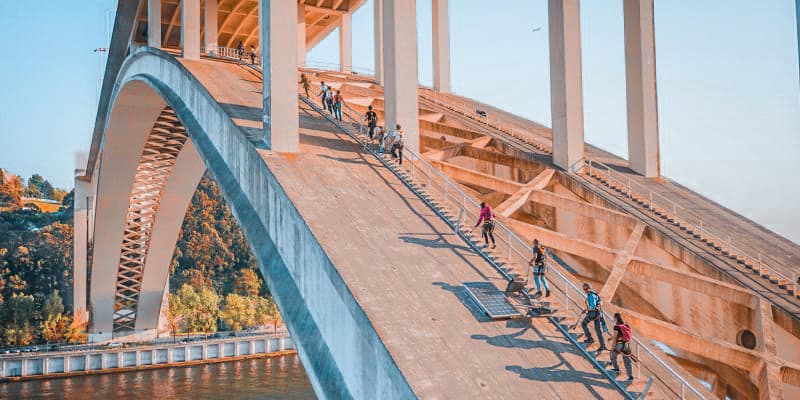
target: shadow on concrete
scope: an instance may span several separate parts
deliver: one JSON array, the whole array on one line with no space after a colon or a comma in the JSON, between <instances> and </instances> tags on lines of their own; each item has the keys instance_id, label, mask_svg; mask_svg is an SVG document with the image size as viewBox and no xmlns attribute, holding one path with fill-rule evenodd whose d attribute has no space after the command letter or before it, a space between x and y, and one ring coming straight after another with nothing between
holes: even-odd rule
<instances>
[{"instance_id":1,"label":"shadow on concrete","mask_svg":"<svg viewBox=\"0 0 800 400\"><path fill-rule=\"evenodd\" d=\"M431 248L450 248L459 249L465 251L471 251L471 248L465 245L449 244L444 238L444 236L455 237L455 234L442 234L420 233L406 233L398 236L398 238L402 240L406 243L419 245ZM422 236L436 236L431 239L417 237L413 235Z\"/></svg>"},{"instance_id":2,"label":"shadow on concrete","mask_svg":"<svg viewBox=\"0 0 800 400\"><path fill-rule=\"evenodd\" d=\"M593 398L600 399L604 398L593 388L598 387L615 390L619 390L606 380L608 379L597 373L590 373L573 370L562 362L551 366L526 368L516 365L512 365L506 366L506 370L517 374L524 379L546 382L570 382L581 383L593 394Z\"/></svg>"},{"instance_id":3,"label":"shadow on concrete","mask_svg":"<svg viewBox=\"0 0 800 400\"><path fill-rule=\"evenodd\" d=\"M457 286L451 285L445 282L435 282L432 284L454 294L457 299L464 305L478 322L490 322L492 321L469 296L466 292L463 286Z\"/></svg>"},{"instance_id":4,"label":"shadow on concrete","mask_svg":"<svg viewBox=\"0 0 800 400\"><path fill-rule=\"evenodd\" d=\"M257 121L262 122L263 120L262 113L262 109L258 107L244 106L245 105L226 103L220 103L223 109L230 117L238 119L253 121Z\"/></svg>"}]
</instances>

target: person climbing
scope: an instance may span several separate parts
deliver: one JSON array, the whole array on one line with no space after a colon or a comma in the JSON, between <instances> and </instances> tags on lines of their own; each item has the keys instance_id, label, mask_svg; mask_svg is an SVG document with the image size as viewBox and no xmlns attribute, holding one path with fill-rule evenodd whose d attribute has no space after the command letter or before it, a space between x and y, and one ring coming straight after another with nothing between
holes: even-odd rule
<instances>
[{"instance_id":1,"label":"person climbing","mask_svg":"<svg viewBox=\"0 0 800 400\"><path fill-rule=\"evenodd\" d=\"M534 296L536 297L540 297L542 293L541 288L544 287L545 291L545 297L550 297L550 291L548 283L545 276L547 270L545 249L540 243L537 238L533 240L533 256L529 265L533 266L534 281L536 286L537 291Z\"/></svg>"},{"instance_id":2,"label":"person climbing","mask_svg":"<svg viewBox=\"0 0 800 400\"><path fill-rule=\"evenodd\" d=\"M607 350L601 328L602 318L603 320L601 299L597 292L592 289L590 283L583 283L583 291L587 294L585 316L581 323L586 338L583 342L588 345L593 344L594 340L588 327L590 322L594 322L594 327L600 343L599 351Z\"/></svg>"},{"instance_id":3,"label":"person climbing","mask_svg":"<svg viewBox=\"0 0 800 400\"><path fill-rule=\"evenodd\" d=\"M404 133L399 124L397 124L396 129L393 134L393 138L391 146L391 153L394 158L399 158L399 164L402 165L403 159L403 151L405 143ZM369 139L372 141L372 138Z\"/></svg>"},{"instance_id":4,"label":"person climbing","mask_svg":"<svg viewBox=\"0 0 800 400\"><path fill-rule=\"evenodd\" d=\"M334 99L333 96L332 89L329 85L326 90L325 97L325 101L329 112L332 116L334 114L333 103Z\"/></svg>"},{"instance_id":5,"label":"person climbing","mask_svg":"<svg viewBox=\"0 0 800 400\"><path fill-rule=\"evenodd\" d=\"M335 95L333 97L334 116L337 119L341 122L342 120L342 102L343 102L340 90L337 90Z\"/></svg>"},{"instance_id":6,"label":"person climbing","mask_svg":"<svg viewBox=\"0 0 800 400\"><path fill-rule=\"evenodd\" d=\"M374 130L377 125L377 115L375 111L373 111L373 107L370 105L367 112L365 116L365 120L367 121L368 125L368 136L370 141L372 141L374 136Z\"/></svg>"},{"instance_id":7,"label":"person climbing","mask_svg":"<svg viewBox=\"0 0 800 400\"><path fill-rule=\"evenodd\" d=\"M305 73L301 73L300 82L305 92L307 98L309 98L309 91L310 83Z\"/></svg>"},{"instance_id":8,"label":"person climbing","mask_svg":"<svg viewBox=\"0 0 800 400\"><path fill-rule=\"evenodd\" d=\"M496 247L495 239L493 235L494 225L494 221L496 217L491 208L484 201L480 205L481 208L478 220L476 224L470 231L471 232L478 226L483 222L482 231L482 235L485 242L485 247L489 247L489 239L491 239L492 244L491 249L497 248Z\"/></svg>"},{"instance_id":9,"label":"person climbing","mask_svg":"<svg viewBox=\"0 0 800 400\"><path fill-rule=\"evenodd\" d=\"M323 111L327 110L326 95L328 88L324 81L321 81L321 93L320 91L321 98L321 102L323 106Z\"/></svg>"},{"instance_id":10,"label":"person climbing","mask_svg":"<svg viewBox=\"0 0 800 400\"><path fill-rule=\"evenodd\" d=\"M255 65L255 59L257 55L256 49L255 49L254 45L251 44L250 51L249 56L250 54L251 64Z\"/></svg>"},{"instance_id":11,"label":"person climbing","mask_svg":"<svg viewBox=\"0 0 800 400\"><path fill-rule=\"evenodd\" d=\"M244 47L242 41L239 41L239 42L236 48L236 53L238 57L240 62L242 61L244 54Z\"/></svg>"},{"instance_id":12,"label":"person climbing","mask_svg":"<svg viewBox=\"0 0 800 400\"><path fill-rule=\"evenodd\" d=\"M614 334L613 340L614 346L610 354L610 362L612 367L612 371L616 374L620 373L619 366L617 360L618 355L622 354L623 358L623 363L627 373L627 380L630 381L634 379L632 369L631 350L630 343L632 339L632 330L630 326L624 322L620 313L614 313L615 324L613 328Z\"/></svg>"},{"instance_id":13,"label":"person climbing","mask_svg":"<svg viewBox=\"0 0 800 400\"><path fill-rule=\"evenodd\" d=\"M385 136L384 131L380 126L376 126L374 130L374 134L377 139L379 147L379 152L382 154L384 151L384 140Z\"/></svg>"}]
</instances>

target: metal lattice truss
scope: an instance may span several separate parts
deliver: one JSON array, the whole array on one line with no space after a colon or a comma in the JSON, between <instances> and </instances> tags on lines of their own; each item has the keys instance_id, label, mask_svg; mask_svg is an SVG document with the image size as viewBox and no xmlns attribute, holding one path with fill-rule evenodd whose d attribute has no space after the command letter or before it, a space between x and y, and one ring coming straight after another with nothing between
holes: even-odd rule
<instances>
[{"instance_id":1,"label":"metal lattice truss","mask_svg":"<svg viewBox=\"0 0 800 400\"><path fill-rule=\"evenodd\" d=\"M113 332L134 330L139 299L150 240L162 192L173 169L176 160L187 139L186 131L171 108L167 107L158 118L147 140L140 158L130 196L116 282L115 309L113 324Z\"/></svg>"},{"instance_id":2,"label":"metal lattice truss","mask_svg":"<svg viewBox=\"0 0 800 400\"><path fill-rule=\"evenodd\" d=\"M550 131L543 127L527 126L524 139L501 138L502 133L479 121L455 112L436 102L421 98L419 127L421 152L428 162L460 184L471 197L486 201L506 225L527 241L537 238L574 269L573 276L579 281L590 282L598 289L609 311L620 311L641 337L656 341L665 349L662 354L686 375L691 374L709 384L713 394L721 398L742 399L777 399L783 397L783 383L800 386L800 366L783 355L800 347L800 318L720 273L715 264L704 259L602 197L579 177L569 176L552 168L549 155L535 143L549 143ZM381 87L353 81L367 79L322 72L313 78L337 84L350 105L363 114L370 104L383 121L383 91ZM504 265L512 276L524 275L524 266L508 263ZM473 102L472 109L485 107Z\"/></svg>"}]
</instances>

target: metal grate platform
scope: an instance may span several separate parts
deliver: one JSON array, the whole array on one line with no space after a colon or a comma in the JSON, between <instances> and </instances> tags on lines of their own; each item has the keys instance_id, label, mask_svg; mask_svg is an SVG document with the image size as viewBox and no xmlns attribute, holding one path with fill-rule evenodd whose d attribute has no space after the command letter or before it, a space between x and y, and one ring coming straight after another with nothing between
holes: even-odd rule
<instances>
[{"instance_id":1,"label":"metal grate platform","mask_svg":"<svg viewBox=\"0 0 800 400\"><path fill-rule=\"evenodd\" d=\"M495 285L490 282L464 282L463 284L468 294L485 313L492 319L501 319L517 317L522 315L509 301L503 292L498 289Z\"/></svg>"}]
</instances>

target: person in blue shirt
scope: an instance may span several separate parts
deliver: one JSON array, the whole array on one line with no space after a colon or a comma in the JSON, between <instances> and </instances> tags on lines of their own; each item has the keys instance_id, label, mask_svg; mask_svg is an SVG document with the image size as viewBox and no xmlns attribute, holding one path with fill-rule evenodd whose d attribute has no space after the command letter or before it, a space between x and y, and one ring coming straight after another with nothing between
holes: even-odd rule
<instances>
[{"instance_id":1,"label":"person in blue shirt","mask_svg":"<svg viewBox=\"0 0 800 400\"><path fill-rule=\"evenodd\" d=\"M586 315L581 324L586 338L583 343L589 345L595 342L588 327L590 322L594 322L594 328L599 340L600 345L598 352L605 350L607 350L601 328L602 310L601 300L599 295L591 288L591 284L587 283L583 283L583 291L587 294L586 305Z\"/></svg>"}]
</instances>

